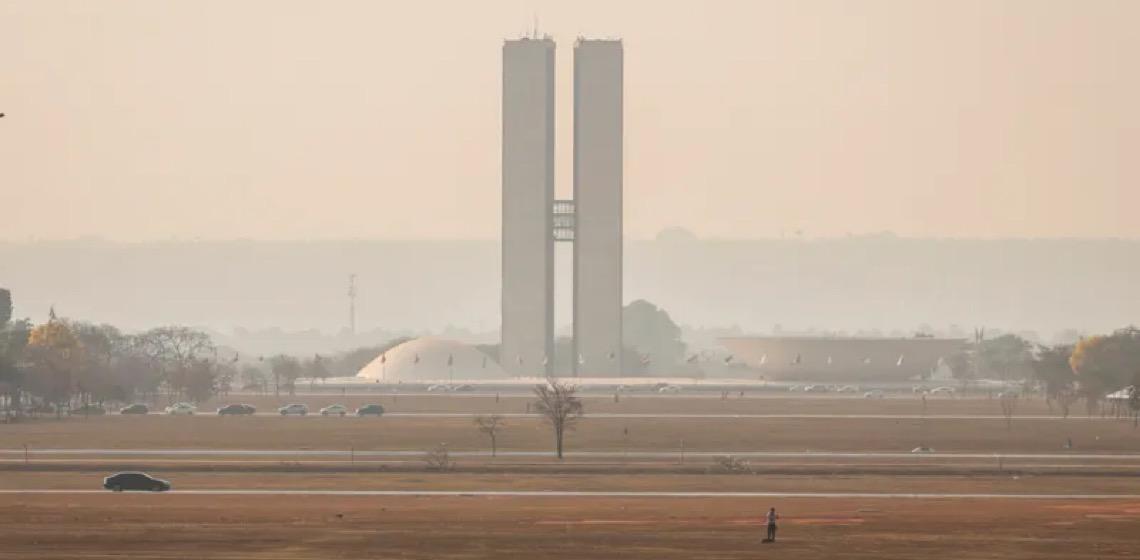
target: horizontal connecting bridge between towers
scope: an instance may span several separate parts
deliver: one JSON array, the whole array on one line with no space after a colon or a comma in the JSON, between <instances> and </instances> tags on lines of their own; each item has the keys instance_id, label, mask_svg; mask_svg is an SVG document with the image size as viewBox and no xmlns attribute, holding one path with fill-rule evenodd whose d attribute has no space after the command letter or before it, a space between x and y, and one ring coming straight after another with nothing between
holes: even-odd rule
<instances>
[{"instance_id":1,"label":"horizontal connecting bridge between towers","mask_svg":"<svg viewBox=\"0 0 1140 560\"><path fill-rule=\"evenodd\" d=\"M554 200L552 207L553 221L552 234L555 242L574 242L575 238L576 224L576 206L574 200Z\"/></svg>"}]
</instances>

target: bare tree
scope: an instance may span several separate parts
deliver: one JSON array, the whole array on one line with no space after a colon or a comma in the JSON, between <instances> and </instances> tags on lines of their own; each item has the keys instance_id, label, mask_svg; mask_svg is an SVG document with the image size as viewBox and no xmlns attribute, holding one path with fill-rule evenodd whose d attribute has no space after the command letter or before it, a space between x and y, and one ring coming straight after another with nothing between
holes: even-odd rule
<instances>
[{"instance_id":1,"label":"bare tree","mask_svg":"<svg viewBox=\"0 0 1140 560\"><path fill-rule=\"evenodd\" d=\"M583 413L583 402L576 396L577 386L559 380L551 375L546 379L546 383L535 386L534 392L538 399L535 409L553 429L555 438L557 457L563 459L563 445L565 432L574 428L577 421Z\"/></svg>"},{"instance_id":2,"label":"bare tree","mask_svg":"<svg viewBox=\"0 0 1140 560\"><path fill-rule=\"evenodd\" d=\"M1010 394L1003 394L999 399L1001 405L1002 413L1006 422L1007 430L1011 429L1012 425L1012 418L1016 411L1018 401L1018 397Z\"/></svg>"},{"instance_id":3,"label":"bare tree","mask_svg":"<svg viewBox=\"0 0 1140 560\"><path fill-rule=\"evenodd\" d=\"M428 469L443 472L450 471L455 465L455 461L451 459L446 443L439 443L435 449L426 452L424 458L425 463Z\"/></svg>"},{"instance_id":4,"label":"bare tree","mask_svg":"<svg viewBox=\"0 0 1140 560\"><path fill-rule=\"evenodd\" d=\"M492 445L492 457L497 457L497 436L498 432L504 425L504 419L501 415L497 414L481 415L474 417L474 422L480 432L490 438Z\"/></svg>"},{"instance_id":5,"label":"bare tree","mask_svg":"<svg viewBox=\"0 0 1140 560\"><path fill-rule=\"evenodd\" d=\"M280 387L284 386L291 397L295 394L295 386L296 382L304 373L304 367L298 359L282 354L269 358L270 367L270 371L274 381L274 386L275 396L280 396Z\"/></svg>"}]
</instances>

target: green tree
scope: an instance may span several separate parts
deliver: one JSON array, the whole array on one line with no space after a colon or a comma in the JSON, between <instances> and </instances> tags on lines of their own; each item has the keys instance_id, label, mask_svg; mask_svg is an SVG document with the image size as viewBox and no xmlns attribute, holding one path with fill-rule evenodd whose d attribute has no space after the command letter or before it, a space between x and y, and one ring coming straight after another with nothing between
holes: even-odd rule
<instances>
[{"instance_id":1,"label":"green tree","mask_svg":"<svg viewBox=\"0 0 1140 560\"><path fill-rule=\"evenodd\" d=\"M1012 379L1024 380L1031 374L1033 361L1033 345L1015 334L1005 334L1000 336L982 341L980 348L980 364L983 371L989 376L997 376L1003 384Z\"/></svg>"},{"instance_id":2,"label":"green tree","mask_svg":"<svg viewBox=\"0 0 1140 560\"><path fill-rule=\"evenodd\" d=\"M1070 364L1077 377L1080 395L1085 401L1089 416L1107 394L1125 388L1136 373L1140 372L1140 331L1132 327L1128 327L1116 331L1110 335L1089 337L1078 342L1070 359Z\"/></svg>"},{"instance_id":3,"label":"green tree","mask_svg":"<svg viewBox=\"0 0 1140 560\"><path fill-rule=\"evenodd\" d=\"M646 373L667 373L684 359L686 346L682 340L682 331L665 310L645 300L635 300L624 307L622 314L624 343L636 349L635 359L640 360L643 355L647 359L642 362Z\"/></svg>"},{"instance_id":4,"label":"green tree","mask_svg":"<svg viewBox=\"0 0 1140 560\"><path fill-rule=\"evenodd\" d=\"M12 319L13 308L10 290L4 288L0 288L0 329L3 329Z\"/></svg>"},{"instance_id":5,"label":"green tree","mask_svg":"<svg viewBox=\"0 0 1140 560\"><path fill-rule=\"evenodd\" d=\"M178 395L186 395L192 383L201 386L201 381L191 378L201 360L216 357L216 349L209 335L201 331L182 326L166 326L149 330L139 336L137 344L143 354L148 356L157 369L162 382L167 388L169 401Z\"/></svg>"},{"instance_id":6,"label":"green tree","mask_svg":"<svg viewBox=\"0 0 1140 560\"><path fill-rule=\"evenodd\" d=\"M975 378L975 369L973 357L970 352L964 350L952 354L946 361L946 366L951 370L951 376L961 384L961 393L964 395L969 383Z\"/></svg>"},{"instance_id":7,"label":"green tree","mask_svg":"<svg viewBox=\"0 0 1140 560\"><path fill-rule=\"evenodd\" d=\"M1070 360L1074 349L1074 345L1061 344L1050 346L1040 346L1032 365L1034 376L1044 389L1047 404L1052 411L1054 404L1060 406L1063 418L1067 418L1072 404L1077 400L1078 396L1076 387L1077 377L1072 368Z\"/></svg>"},{"instance_id":8,"label":"green tree","mask_svg":"<svg viewBox=\"0 0 1140 560\"><path fill-rule=\"evenodd\" d=\"M25 357L29 366L27 383L33 392L56 406L57 415L61 414L62 405L66 404L75 393L77 372L83 365L83 349L78 339L64 321L52 320L31 330L25 350Z\"/></svg>"},{"instance_id":9,"label":"green tree","mask_svg":"<svg viewBox=\"0 0 1140 560\"><path fill-rule=\"evenodd\" d=\"M295 382L304 375L304 368L301 363L297 358L282 354L269 358L270 372L274 381L274 386L275 396L280 396L280 388L284 387L290 396L295 394Z\"/></svg>"}]
</instances>

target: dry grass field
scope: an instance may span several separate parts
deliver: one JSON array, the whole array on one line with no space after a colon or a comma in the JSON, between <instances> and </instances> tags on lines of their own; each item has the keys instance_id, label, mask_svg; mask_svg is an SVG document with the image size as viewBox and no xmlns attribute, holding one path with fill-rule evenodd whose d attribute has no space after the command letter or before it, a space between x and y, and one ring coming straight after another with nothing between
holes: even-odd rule
<instances>
[{"instance_id":1,"label":"dry grass field","mask_svg":"<svg viewBox=\"0 0 1140 560\"><path fill-rule=\"evenodd\" d=\"M427 473L419 453L443 441L459 452L489 449L470 419L396 416L376 418L165 416L47 418L0 426L0 450L34 450L27 466L19 453L0 456L0 559L112 558L253 560L360 559L740 559L773 556L783 559L851 558L1072 559L1126 558L1136 554L1140 503L1122 499L1088 499L941 498L569 497L546 492L723 492L877 494L1140 495L1130 460L1116 463L1114 473L1035 475L1019 471L983 476L953 476L917 467L926 457L886 458L910 476L850 475L745 475L705 474L706 466L672 466L671 458L635 474L619 464L593 474L564 467L583 451L674 451L683 438L686 452L765 451L907 452L919 444L935 447L938 464L980 462L975 458L942 458L944 453L1062 453L1061 444L1071 437L1079 454L1140 452L1140 435L1129 422L1076 417L1066 420L1015 419L1011 431L1000 418L682 418L667 414L919 414L922 402L910 396L878 400L776 396L720 398L638 396L617 403L605 398L587 398L587 411L666 415L652 418L585 418L568 437L566 464L547 458L524 458L538 470L511 470L512 461L458 456L459 463L480 465L470 473ZM268 472L293 469L292 458L182 457L35 455L35 449L193 449L198 450L400 450L416 452L401 459L373 459L369 472L348 468L342 458L303 458L307 463L329 462L328 472ZM393 412L525 412L526 397L402 395L395 397L299 397L280 400L308 403L312 409L338 401L351 406L379 401ZM539 491L541 496L402 496L194 494L202 490L419 491ZM98 492L101 478L113 470L142 468L173 482L176 492L156 496ZM500 451L550 451L552 436L540 419L510 417L498 440ZM984 399L927 399L928 415L998 415L998 403ZM771 505L784 515L777 544L761 544L762 514ZM1044 405L1029 400L1018 414L1045 414ZM379 472L374 462L405 464L404 472ZM265 398L238 398L266 410L273 408ZM801 468L805 458L772 459ZM59 490L65 493L25 493L21 490Z\"/></svg>"},{"instance_id":2,"label":"dry grass field","mask_svg":"<svg viewBox=\"0 0 1140 560\"><path fill-rule=\"evenodd\" d=\"M939 452L1017 453L1058 453L1069 437L1081 453L1140 452L1140 433L1127 421L1074 418L1067 420L1015 420L1009 431L1001 419L924 419L666 418L586 418L566 437L567 454L579 451L672 451L683 445L689 452L756 451L908 452L920 444L933 447ZM0 426L0 449L21 449L26 442L35 448L345 450L424 450L444 441L454 450L490 450L489 440L479 434L470 418L356 417L302 417L133 416L108 415L104 417L52 419ZM539 418L508 418L499 438L499 450L547 451L553 447L549 428Z\"/></svg>"},{"instance_id":3,"label":"dry grass field","mask_svg":"<svg viewBox=\"0 0 1140 560\"><path fill-rule=\"evenodd\" d=\"M440 560L511 559L720 560L774 557L785 559L873 559L892 558L1019 559L1063 558L1069 560L1135 557L1140 503L1120 501L1097 502L989 500L565 498L421 497L314 497L301 500L291 496L97 495L0 495L0 558L25 560L70 558L197 559L407 559ZM777 507L783 517L776 544L762 544L762 515L768 506Z\"/></svg>"}]
</instances>

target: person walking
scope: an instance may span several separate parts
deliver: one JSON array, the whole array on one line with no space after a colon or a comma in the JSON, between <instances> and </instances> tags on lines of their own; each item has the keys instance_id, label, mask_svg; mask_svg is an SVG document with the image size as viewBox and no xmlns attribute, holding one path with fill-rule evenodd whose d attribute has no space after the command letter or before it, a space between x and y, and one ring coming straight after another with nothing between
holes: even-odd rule
<instances>
[{"instance_id":1,"label":"person walking","mask_svg":"<svg viewBox=\"0 0 1140 560\"><path fill-rule=\"evenodd\" d=\"M767 537L765 540L768 542L774 542L777 528L777 521L779 517L774 507L769 510L766 517L767 527Z\"/></svg>"}]
</instances>

